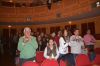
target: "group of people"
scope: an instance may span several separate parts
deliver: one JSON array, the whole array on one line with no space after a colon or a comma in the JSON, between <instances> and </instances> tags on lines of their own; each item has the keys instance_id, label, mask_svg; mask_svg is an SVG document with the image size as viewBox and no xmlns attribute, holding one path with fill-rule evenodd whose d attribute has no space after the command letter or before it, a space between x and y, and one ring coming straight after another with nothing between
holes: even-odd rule
<instances>
[{"instance_id":1,"label":"group of people","mask_svg":"<svg viewBox=\"0 0 100 66\"><path fill-rule=\"evenodd\" d=\"M69 65L74 66L75 66L75 62L76 56L80 54L84 54L83 50L84 52L84 48L85 50L86 48L90 51L93 51L94 49L94 45L96 41L94 37L93 36L92 34L91 36L91 31L89 30L87 30L87 34L82 38L79 33L79 29L75 29L73 32L73 35L69 34L69 31L66 29L62 30L64 31L58 31L58 33L55 37L55 35L53 32L48 38L46 35L46 38L41 40L45 41L46 39L46 44L44 45L45 49L43 50L44 52L44 57L47 59L51 59L49 60L53 59L58 61L59 62L61 60L66 61L66 59L69 63ZM36 57L35 59L37 48L39 51L41 47L41 43L39 42L41 39L40 37L42 36L38 36L38 38L35 37L31 35L31 29L29 27L25 27L23 33L24 31L24 36L20 37L19 40L18 45L18 49L20 52L20 66L22 66L23 63L27 61L36 61Z\"/></svg>"}]
</instances>

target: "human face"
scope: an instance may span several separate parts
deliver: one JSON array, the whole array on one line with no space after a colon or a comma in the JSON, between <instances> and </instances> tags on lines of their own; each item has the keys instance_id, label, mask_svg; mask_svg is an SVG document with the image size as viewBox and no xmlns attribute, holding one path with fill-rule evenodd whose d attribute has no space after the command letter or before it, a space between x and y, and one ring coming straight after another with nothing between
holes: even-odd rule
<instances>
[{"instance_id":1,"label":"human face","mask_svg":"<svg viewBox=\"0 0 100 66\"><path fill-rule=\"evenodd\" d=\"M31 35L31 31L29 30L30 31L25 31L24 33L25 37L29 37Z\"/></svg>"},{"instance_id":2,"label":"human face","mask_svg":"<svg viewBox=\"0 0 100 66\"><path fill-rule=\"evenodd\" d=\"M77 37L79 34L79 30L75 30L74 33Z\"/></svg>"},{"instance_id":3,"label":"human face","mask_svg":"<svg viewBox=\"0 0 100 66\"><path fill-rule=\"evenodd\" d=\"M87 34L91 34L91 31L89 30L87 30Z\"/></svg>"},{"instance_id":4,"label":"human face","mask_svg":"<svg viewBox=\"0 0 100 66\"><path fill-rule=\"evenodd\" d=\"M68 33L67 30L64 30L64 36L67 36Z\"/></svg>"},{"instance_id":5,"label":"human face","mask_svg":"<svg viewBox=\"0 0 100 66\"><path fill-rule=\"evenodd\" d=\"M51 38L49 41L49 45L51 46L55 43L54 42Z\"/></svg>"}]
</instances>

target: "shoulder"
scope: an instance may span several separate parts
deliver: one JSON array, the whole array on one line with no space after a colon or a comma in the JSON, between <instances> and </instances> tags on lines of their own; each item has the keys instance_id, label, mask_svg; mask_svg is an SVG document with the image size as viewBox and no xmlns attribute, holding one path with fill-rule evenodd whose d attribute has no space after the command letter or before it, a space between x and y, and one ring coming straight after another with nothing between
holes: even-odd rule
<instances>
[{"instance_id":1,"label":"shoulder","mask_svg":"<svg viewBox=\"0 0 100 66\"><path fill-rule=\"evenodd\" d=\"M80 35L79 38L82 38Z\"/></svg>"},{"instance_id":2,"label":"shoulder","mask_svg":"<svg viewBox=\"0 0 100 66\"><path fill-rule=\"evenodd\" d=\"M63 37L60 37L59 41L60 40L64 40Z\"/></svg>"},{"instance_id":3,"label":"shoulder","mask_svg":"<svg viewBox=\"0 0 100 66\"><path fill-rule=\"evenodd\" d=\"M45 47L45 50L47 50L47 47Z\"/></svg>"},{"instance_id":4,"label":"shoulder","mask_svg":"<svg viewBox=\"0 0 100 66\"><path fill-rule=\"evenodd\" d=\"M22 36L18 39L21 40L25 37L23 36Z\"/></svg>"},{"instance_id":5,"label":"shoulder","mask_svg":"<svg viewBox=\"0 0 100 66\"><path fill-rule=\"evenodd\" d=\"M88 36L87 34L83 36L85 37L84 38Z\"/></svg>"},{"instance_id":6,"label":"shoulder","mask_svg":"<svg viewBox=\"0 0 100 66\"><path fill-rule=\"evenodd\" d=\"M32 39L36 39L36 37L32 36L31 37Z\"/></svg>"},{"instance_id":7,"label":"shoulder","mask_svg":"<svg viewBox=\"0 0 100 66\"><path fill-rule=\"evenodd\" d=\"M73 35L69 38L71 38L75 37L75 35Z\"/></svg>"}]
</instances>

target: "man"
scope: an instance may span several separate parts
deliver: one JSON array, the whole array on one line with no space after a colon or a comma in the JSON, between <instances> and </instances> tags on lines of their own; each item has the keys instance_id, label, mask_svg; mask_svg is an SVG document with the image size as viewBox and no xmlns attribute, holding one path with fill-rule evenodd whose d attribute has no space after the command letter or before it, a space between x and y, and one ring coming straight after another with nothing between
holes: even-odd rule
<instances>
[{"instance_id":1,"label":"man","mask_svg":"<svg viewBox=\"0 0 100 66\"><path fill-rule=\"evenodd\" d=\"M70 41L71 45L70 43L71 48L71 52L73 56L74 60L73 64L75 65L75 62L76 56L82 53L82 49L84 48L84 44L83 40L81 36L79 36L79 29L75 29L74 32L74 36L73 34L70 38Z\"/></svg>"},{"instance_id":2,"label":"man","mask_svg":"<svg viewBox=\"0 0 100 66\"><path fill-rule=\"evenodd\" d=\"M87 33L88 34L84 35L84 41L87 49L88 48L90 50L94 49L94 45L96 41L96 40L92 34L91 33L90 28L89 30L88 28Z\"/></svg>"},{"instance_id":3,"label":"man","mask_svg":"<svg viewBox=\"0 0 100 66\"><path fill-rule=\"evenodd\" d=\"M20 66L22 66L23 63L27 61L34 61L35 59L36 54L36 50L38 47L38 45L35 37L31 36L31 29L29 27L25 27L24 30L24 36L20 37L18 44L18 49L20 52Z\"/></svg>"}]
</instances>

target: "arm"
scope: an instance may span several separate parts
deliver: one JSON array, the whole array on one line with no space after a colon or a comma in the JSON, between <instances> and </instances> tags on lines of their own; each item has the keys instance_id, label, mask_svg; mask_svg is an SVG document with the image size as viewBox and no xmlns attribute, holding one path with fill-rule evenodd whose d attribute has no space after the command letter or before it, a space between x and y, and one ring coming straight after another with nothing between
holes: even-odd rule
<instances>
[{"instance_id":1,"label":"arm","mask_svg":"<svg viewBox=\"0 0 100 66\"><path fill-rule=\"evenodd\" d=\"M57 60L59 56L59 52L57 47L56 50L57 54L55 58Z\"/></svg>"},{"instance_id":2,"label":"arm","mask_svg":"<svg viewBox=\"0 0 100 66\"><path fill-rule=\"evenodd\" d=\"M96 40L94 37L95 36L92 36L92 42L94 42L95 44Z\"/></svg>"},{"instance_id":3,"label":"arm","mask_svg":"<svg viewBox=\"0 0 100 66\"><path fill-rule=\"evenodd\" d=\"M90 43L90 41L88 41L88 37L85 35L83 38L83 42L84 40L85 44Z\"/></svg>"},{"instance_id":4,"label":"arm","mask_svg":"<svg viewBox=\"0 0 100 66\"><path fill-rule=\"evenodd\" d=\"M78 45L76 41L75 41L73 36L71 36L70 39L70 46L77 46Z\"/></svg>"},{"instance_id":5,"label":"arm","mask_svg":"<svg viewBox=\"0 0 100 66\"><path fill-rule=\"evenodd\" d=\"M38 47L38 45L35 37L32 37L32 45L34 48L35 49L39 48Z\"/></svg>"},{"instance_id":6,"label":"arm","mask_svg":"<svg viewBox=\"0 0 100 66\"><path fill-rule=\"evenodd\" d=\"M47 55L47 46L44 51L44 57L47 59L51 58Z\"/></svg>"},{"instance_id":7,"label":"arm","mask_svg":"<svg viewBox=\"0 0 100 66\"><path fill-rule=\"evenodd\" d=\"M68 43L66 43L64 41L62 37L60 38L59 43L60 43L60 45L62 48L66 48L68 46ZM65 43L65 44L64 44Z\"/></svg>"},{"instance_id":8,"label":"arm","mask_svg":"<svg viewBox=\"0 0 100 66\"><path fill-rule=\"evenodd\" d=\"M21 37L18 42L18 47L16 48L20 51L22 51L24 46L23 46L22 42L23 44L22 39L22 37Z\"/></svg>"},{"instance_id":9,"label":"arm","mask_svg":"<svg viewBox=\"0 0 100 66\"><path fill-rule=\"evenodd\" d=\"M85 48L83 40L83 39L80 35L81 43L80 43L83 50Z\"/></svg>"}]
</instances>

